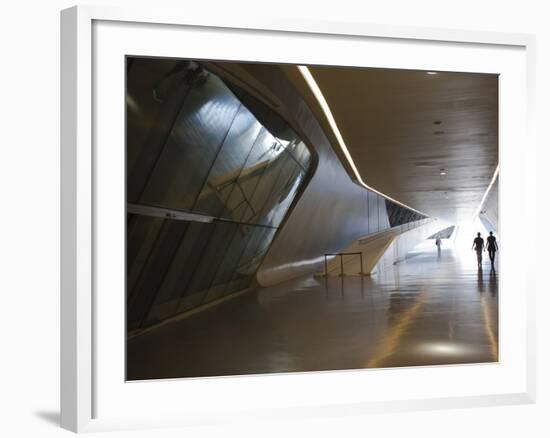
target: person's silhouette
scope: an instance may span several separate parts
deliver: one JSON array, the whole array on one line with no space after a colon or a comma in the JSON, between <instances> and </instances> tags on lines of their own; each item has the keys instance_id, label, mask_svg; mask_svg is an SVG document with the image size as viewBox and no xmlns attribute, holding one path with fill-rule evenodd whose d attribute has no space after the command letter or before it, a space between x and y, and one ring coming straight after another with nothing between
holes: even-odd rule
<instances>
[{"instance_id":1,"label":"person's silhouette","mask_svg":"<svg viewBox=\"0 0 550 438\"><path fill-rule=\"evenodd\" d=\"M495 254L498 249L498 246L495 238L492 231L490 231L488 236L487 239L486 248L488 252L491 263L491 269L494 270L494 264Z\"/></svg>"},{"instance_id":2,"label":"person's silhouette","mask_svg":"<svg viewBox=\"0 0 550 438\"><path fill-rule=\"evenodd\" d=\"M476 237L473 242L472 249L476 248L475 249L477 256L478 268L481 268L482 257L482 253L485 249L484 245L484 241L482 237L481 238L481 233L478 232Z\"/></svg>"}]
</instances>

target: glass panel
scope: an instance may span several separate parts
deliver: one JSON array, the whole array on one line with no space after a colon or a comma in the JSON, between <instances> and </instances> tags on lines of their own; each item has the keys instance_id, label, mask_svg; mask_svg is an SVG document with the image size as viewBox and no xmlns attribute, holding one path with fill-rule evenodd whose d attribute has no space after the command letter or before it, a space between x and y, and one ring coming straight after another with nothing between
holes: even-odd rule
<instances>
[{"instance_id":1,"label":"glass panel","mask_svg":"<svg viewBox=\"0 0 550 438\"><path fill-rule=\"evenodd\" d=\"M367 233L368 235L370 228L370 221L369 200L369 196L368 198L369 191L367 190L362 192L364 197L365 207L366 217L365 221Z\"/></svg>"},{"instance_id":2,"label":"glass panel","mask_svg":"<svg viewBox=\"0 0 550 438\"><path fill-rule=\"evenodd\" d=\"M223 210L227 200L238 182L238 178L257 137L260 131L261 127L254 117L245 107L241 106L235 118L213 165L205 185L201 192L193 210L219 217Z\"/></svg>"},{"instance_id":3,"label":"glass panel","mask_svg":"<svg viewBox=\"0 0 550 438\"><path fill-rule=\"evenodd\" d=\"M382 231L390 228L386 206L385 200L382 196L378 196L378 202L379 224L379 230Z\"/></svg>"},{"instance_id":4,"label":"glass panel","mask_svg":"<svg viewBox=\"0 0 550 438\"><path fill-rule=\"evenodd\" d=\"M200 255L204 252L210 236L216 225L208 223L189 222L185 234L179 243L177 251L171 262L158 293L155 302L148 318L150 322L168 317L174 314L178 309L179 299L183 296L195 270L201 261Z\"/></svg>"},{"instance_id":5,"label":"glass panel","mask_svg":"<svg viewBox=\"0 0 550 438\"><path fill-rule=\"evenodd\" d=\"M147 316L154 302L159 289L178 247L179 242L184 234L188 224L187 222L168 220L163 220L159 233L151 249L150 254L143 266L139 276L136 281L133 289L128 291L128 326L134 328Z\"/></svg>"},{"instance_id":6,"label":"glass panel","mask_svg":"<svg viewBox=\"0 0 550 438\"><path fill-rule=\"evenodd\" d=\"M127 92L126 96L127 122L126 137L127 165L127 198L129 202L137 202L144 189L151 171L163 148L185 98L190 88L189 83L185 79L192 75L190 68L192 63L186 61L180 62L169 60L130 58L127 62Z\"/></svg>"},{"instance_id":7,"label":"glass panel","mask_svg":"<svg viewBox=\"0 0 550 438\"><path fill-rule=\"evenodd\" d=\"M378 202L378 196L375 192L368 191L368 203L369 209L368 207L369 220L368 224L369 228L369 234L379 232Z\"/></svg>"},{"instance_id":8,"label":"glass panel","mask_svg":"<svg viewBox=\"0 0 550 438\"><path fill-rule=\"evenodd\" d=\"M155 218L130 214L128 216L127 246L126 250L127 254L127 285L128 297L130 297L138 277L151 252L152 247L155 241L158 237L163 220L159 218Z\"/></svg>"},{"instance_id":9,"label":"glass panel","mask_svg":"<svg viewBox=\"0 0 550 438\"><path fill-rule=\"evenodd\" d=\"M255 274L260 264L276 233L277 229L257 226L255 226L251 237L248 244L239 261L235 275L238 277L247 277Z\"/></svg>"},{"instance_id":10,"label":"glass panel","mask_svg":"<svg viewBox=\"0 0 550 438\"><path fill-rule=\"evenodd\" d=\"M196 254L200 262L194 271L193 276L186 291L185 295L200 294L206 294L214 278L219 267L223 260L226 250L238 228L238 224L227 222L216 222L214 230L210 237L209 241L202 254Z\"/></svg>"},{"instance_id":11,"label":"glass panel","mask_svg":"<svg viewBox=\"0 0 550 438\"><path fill-rule=\"evenodd\" d=\"M221 296L228 287L231 289L231 282L237 265L254 231L254 226L244 224L238 226L237 231L234 233L233 238L218 268L214 279L207 294L203 300L205 302L213 300Z\"/></svg>"},{"instance_id":12,"label":"glass panel","mask_svg":"<svg viewBox=\"0 0 550 438\"><path fill-rule=\"evenodd\" d=\"M141 201L148 204L186 210L190 210L205 181L211 167L237 113L240 103L221 81L213 75L209 75L204 83L194 86L187 96L164 149L151 175Z\"/></svg>"},{"instance_id":13,"label":"glass panel","mask_svg":"<svg viewBox=\"0 0 550 438\"><path fill-rule=\"evenodd\" d=\"M275 139L266 129L262 129L257 137L255 142L238 177L236 186L231 193L227 202L223 213L223 217L237 221L242 221L244 213L248 208L254 209L251 204L252 198L258 186L260 180L270 163L272 159L278 155L282 149Z\"/></svg>"},{"instance_id":14,"label":"glass panel","mask_svg":"<svg viewBox=\"0 0 550 438\"><path fill-rule=\"evenodd\" d=\"M285 216L287 211L290 206L301 183L304 173L300 166L288 162L286 167L280 174L287 176L285 182L284 178L278 178L282 185L277 184L273 190L271 198L265 206L270 206L270 210L262 212L262 218L260 223L270 226L279 227Z\"/></svg>"},{"instance_id":15,"label":"glass panel","mask_svg":"<svg viewBox=\"0 0 550 438\"><path fill-rule=\"evenodd\" d=\"M255 189L249 204L241 220L242 222L253 223L259 223L262 219L271 209L275 200L272 193L277 193L280 188L288 180L288 175L280 175L288 164L290 170L297 166L295 162L288 153L285 153L281 145L280 153L268 164L256 185Z\"/></svg>"},{"instance_id":16,"label":"glass panel","mask_svg":"<svg viewBox=\"0 0 550 438\"><path fill-rule=\"evenodd\" d=\"M251 231L246 246L237 260L230 278L227 282L225 287L221 290L216 291L218 295L223 296L236 292L249 287L260 264L271 243L276 232L276 229L257 226L250 226Z\"/></svg>"},{"instance_id":17,"label":"glass panel","mask_svg":"<svg viewBox=\"0 0 550 438\"><path fill-rule=\"evenodd\" d=\"M310 152L302 141L296 140L289 145L286 150L290 152L304 171L308 170L311 157L311 153Z\"/></svg>"},{"instance_id":18,"label":"glass panel","mask_svg":"<svg viewBox=\"0 0 550 438\"><path fill-rule=\"evenodd\" d=\"M196 62L148 59L128 62L127 123L128 136L127 197L129 202L200 213L225 219L211 223L179 221L128 214L127 251L128 329L152 325L173 315L247 287L252 283L257 270L305 175L311 158L309 150L286 123L266 106L247 96L245 91L239 90L240 101L220 78L206 71ZM271 132L277 133L282 139L277 139Z\"/></svg>"}]
</instances>

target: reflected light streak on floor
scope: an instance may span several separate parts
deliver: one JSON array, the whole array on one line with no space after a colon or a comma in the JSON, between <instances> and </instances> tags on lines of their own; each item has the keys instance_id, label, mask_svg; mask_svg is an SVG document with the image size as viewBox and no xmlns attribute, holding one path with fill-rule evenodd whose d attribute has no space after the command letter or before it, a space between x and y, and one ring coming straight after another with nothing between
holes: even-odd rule
<instances>
[{"instance_id":1,"label":"reflected light streak on floor","mask_svg":"<svg viewBox=\"0 0 550 438\"><path fill-rule=\"evenodd\" d=\"M243 295L185 319L168 324L128 342L128 380L147 379L347 369L468 363L495 362L498 357L498 290L497 273L491 273L488 258L484 259L483 270L477 271L475 252L458 251L446 240L439 255L432 239L411 252L405 261L370 277L354 277L319 279L308 277ZM465 254L461 261L458 254Z\"/></svg>"},{"instance_id":2,"label":"reflected light streak on floor","mask_svg":"<svg viewBox=\"0 0 550 438\"><path fill-rule=\"evenodd\" d=\"M407 330L420 310L425 298L425 294L422 292L417 298L415 303L400 316L397 323L392 326L388 331L386 335L380 344L380 351L376 352L366 365L367 368L375 368L383 366L385 359L391 356L396 350L403 335L406 334Z\"/></svg>"}]
</instances>

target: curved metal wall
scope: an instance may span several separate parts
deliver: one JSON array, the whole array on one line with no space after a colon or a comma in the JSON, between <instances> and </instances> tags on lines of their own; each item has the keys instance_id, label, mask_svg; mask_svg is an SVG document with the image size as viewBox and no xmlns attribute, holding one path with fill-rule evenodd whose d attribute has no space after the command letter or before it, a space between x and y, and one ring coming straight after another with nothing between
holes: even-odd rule
<instances>
[{"instance_id":1,"label":"curved metal wall","mask_svg":"<svg viewBox=\"0 0 550 438\"><path fill-rule=\"evenodd\" d=\"M388 229L392 226L424 218L418 214L392 203L381 196L366 189L353 181L343 166L333 149L331 144L311 110L280 68L272 65L250 64L245 68L253 77L258 79L268 90L277 90L277 96L282 104L281 112L286 119L315 152L318 160L316 169L295 206L278 232L257 273L257 278L260 285L269 286L299 276L314 272L321 268L324 262L324 254L338 252L360 237Z\"/></svg>"},{"instance_id":2,"label":"curved metal wall","mask_svg":"<svg viewBox=\"0 0 550 438\"><path fill-rule=\"evenodd\" d=\"M358 238L418 220L420 216L355 183L345 169L315 117L280 67L275 65L247 64L247 68L270 90L275 90L281 105L274 110L230 80L210 73L191 61L135 58L128 61L127 176L128 223L127 271L128 329L142 328L248 287L255 275L260 285L266 286L315 271L323 264L324 254L338 252ZM307 172L313 160L315 170Z\"/></svg>"},{"instance_id":3,"label":"curved metal wall","mask_svg":"<svg viewBox=\"0 0 550 438\"><path fill-rule=\"evenodd\" d=\"M247 288L253 281L259 265L307 174L311 159L310 151L292 129L270 110L235 86L230 87L223 80L191 61L153 58L128 58L127 82L127 325L129 330L141 328Z\"/></svg>"}]
</instances>

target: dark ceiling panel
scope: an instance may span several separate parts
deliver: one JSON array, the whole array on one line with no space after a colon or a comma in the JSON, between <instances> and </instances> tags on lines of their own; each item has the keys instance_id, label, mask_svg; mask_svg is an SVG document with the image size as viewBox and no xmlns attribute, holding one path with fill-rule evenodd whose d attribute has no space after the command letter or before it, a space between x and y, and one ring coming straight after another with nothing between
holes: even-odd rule
<instances>
[{"instance_id":1,"label":"dark ceiling panel","mask_svg":"<svg viewBox=\"0 0 550 438\"><path fill-rule=\"evenodd\" d=\"M363 179L370 186L402 202L430 215L454 222L470 218L477 208L498 164L498 76L489 74L449 73L428 74L423 71L321 67L310 67L311 71L329 105L346 144ZM446 175L440 175L443 168Z\"/></svg>"}]
</instances>

